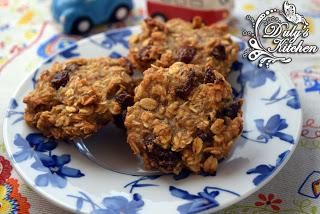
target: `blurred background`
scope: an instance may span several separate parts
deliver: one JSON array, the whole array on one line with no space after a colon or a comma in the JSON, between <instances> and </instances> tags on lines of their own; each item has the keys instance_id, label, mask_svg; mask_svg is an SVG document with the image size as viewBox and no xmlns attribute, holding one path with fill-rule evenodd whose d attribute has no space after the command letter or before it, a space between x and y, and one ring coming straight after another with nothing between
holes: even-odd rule
<instances>
[{"instance_id":1,"label":"blurred background","mask_svg":"<svg viewBox=\"0 0 320 214\"><path fill-rule=\"evenodd\" d=\"M75 42L83 37L105 31L114 28L136 25L148 15L147 4L151 15L160 18L171 18L175 16L184 17L187 19L195 14L203 16L205 21L211 23L215 21L221 20L229 23L232 34L241 36L241 31L250 26L250 22L244 19L247 14L255 16L262 12L263 10L275 7L279 8L283 4L276 0L266 0L262 1L248 0L151 0L124 0L117 5L115 0L93 0L95 1L84 0L0 0L0 73L4 70L8 64L19 55L26 52L36 52L24 67L33 68L33 65L40 62L47 57ZM300 13L306 17L310 25L310 42L317 42L320 37L320 30L319 26L320 18L320 0L314 0L298 1L289 1L295 3ZM81 14L81 10L91 11L93 15L85 16ZM169 2L166 7L159 7L159 2ZM115 6L110 10L98 9L108 7L111 3ZM72 10L76 13L68 16L68 10ZM84 6L80 6L82 2L92 2ZM175 9L184 4L184 9L177 10ZM79 35L68 35L65 33L75 33ZM202 12L205 7L208 12ZM122 20L119 22L113 22L118 20ZM24 72L29 72L29 69ZM171 12L175 10L174 14Z\"/></svg>"},{"instance_id":2,"label":"blurred background","mask_svg":"<svg viewBox=\"0 0 320 214\"><path fill-rule=\"evenodd\" d=\"M103 0L0 0L0 115L4 115L5 109L13 92L19 83L43 61L57 52L85 37L112 29L136 25L149 15L165 20L177 16L188 19L194 15L201 15L208 24L217 21L228 23L232 34L241 37L242 29L250 29L250 22L244 18L249 14L255 17L266 9L281 7L283 1L275 0L265 0L261 1L253 0L156 0L149 1L143 0L123 1ZM289 174L295 172L294 160L285 167L293 169L286 172L282 172L269 184L257 193L230 209L230 213L249 213L257 207L261 206L269 208L265 213L271 213L277 210L279 204L292 212L285 213L318 213L317 209L319 202L306 197L299 198L297 191L298 187L308 175L304 173L292 183L287 180ZM13 169L9 178L16 182L15 187L20 194L20 206L32 213L44 213L49 214L66 213L43 199L28 187L19 177ZM309 43L320 45L320 0L292 1L300 14L304 15L309 23L310 31ZM304 92L306 73L319 72L318 58L314 56L310 58L305 57L295 62L296 68L287 72L291 77L300 91ZM320 154L320 135L310 143L307 138L302 138L303 148L311 149L302 152L313 151L318 158ZM305 116L305 120L319 121L319 111L307 106L308 111ZM303 96L304 103L310 103L319 102L320 88L311 97ZM1 202L4 198L5 179L0 185L0 212L5 214L9 213L1 206ZM320 169L311 159L309 170L311 174ZM5 156L5 150L2 136L0 142L0 157ZM300 160L306 154L297 152L294 159ZM91 16L83 16L81 10L93 11ZM276 203L271 206L275 197L282 198L280 203ZM312 79L315 75L308 79L314 84L319 84L317 79ZM159 2L167 2L167 6L160 9ZM0 161L0 176L2 176L3 162ZM320 179L320 173L315 173L315 180ZM109 9L104 11L101 5L107 5ZM204 12L203 8L209 9L210 14ZM85 8L81 3L89 2ZM1 128L3 119L1 116L0 123ZM183 9L176 10L183 4ZM74 13L67 14L71 9ZM231 212L234 207L235 212Z\"/></svg>"}]
</instances>

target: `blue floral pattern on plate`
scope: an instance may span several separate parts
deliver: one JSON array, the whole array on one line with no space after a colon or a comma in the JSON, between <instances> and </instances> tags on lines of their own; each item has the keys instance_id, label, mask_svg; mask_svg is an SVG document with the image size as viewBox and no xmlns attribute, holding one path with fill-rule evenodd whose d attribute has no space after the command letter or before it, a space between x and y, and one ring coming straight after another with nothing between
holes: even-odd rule
<instances>
[{"instance_id":1,"label":"blue floral pattern on plate","mask_svg":"<svg viewBox=\"0 0 320 214\"><path fill-rule=\"evenodd\" d=\"M126 198L122 196L118 196L104 197L101 202L102 206L96 203L86 194L82 192L79 192L80 196L72 195L68 195L69 197L74 198L76 199L76 203L77 211L81 211L84 204L84 203L88 203L91 207L91 214L134 214L138 212L144 205L144 201L142 199L141 195L137 194L133 194L133 199L130 201Z\"/></svg>"},{"instance_id":2,"label":"blue floral pattern on plate","mask_svg":"<svg viewBox=\"0 0 320 214\"><path fill-rule=\"evenodd\" d=\"M268 143L271 138L276 137L283 141L293 144L294 140L293 136L292 136L281 131L287 128L289 126L288 125L285 119L281 118L280 114L276 114L269 118L267 122L265 123L264 124L264 119L258 119L254 120L257 129L260 133L260 135L255 139L251 139L246 135L250 132L248 131L243 131L242 137L249 140L260 143Z\"/></svg>"},{"instance_id":3,"label":"blue floral pattern on plate","mask_svg":"<svg viewBox=\"0 0 320 214\"><path fill-rule=\"evenodd\" d=\"M124 47L128 49L128 40L127 38L133 33L129 30L123 30L119 31L115 30L116 31L113 31L105 33L105 38L102 42L102 44L105 48L109 49L113 47L114 45L119 44L123 45Z\"/></svg>"},{"instance_id":4,"label":"blue floral pattern on plate","mask_svg":"<svg viewBox=\"0 0 320 214\"><path fill-rule=\"evenodd\" d=\"M273 173L282 163L283 162L290 151L286 151L282 153L278 156L278 157L275 165L270 165L263 164L259 165L256 167L247 171L247 174L260 174L253 179L253 183L257 186L258 185Z\"/></svg>"},{"instance_id":5,"label":"blue floral pattern on plate","mask_svg":"<svg viewBox=\"0 0 320 214\"><path fill-rule=\"evenodd\" d=\"M169 190L173 196L186 200L191 201L187 203L179 206L178 206L177 210L182 214L197 213L219 206L219 202L215 199L221 192L225 192L232 195L239 197L240 196L238 193L220 188L207 186L204 188L202 192L198 192L198 194L196 195L190 194L188 191L180 189L176 187L170 185Z\"/></svg>"},{"instance_id":6,"label":"blue floral pattern on plate","mask_svg":"<svg viewBox=\"0 0 320 214\"><path fill-rule=\"evenodd\" d=\"M262 98L263 101L267 101L266 104L267 105L269 105L278 102L282 100L287 100L286 105L294 109L299 109L301 108L300 101L299 102L298 94L296 89L291 89L286 92L287 93L282 96L279 96L281 89L281 87L279 87L272 95L270 98Z\"/></svg>"},{"instance_id":7,"label":"blue floral pattern on plate","mask_svg":"<svg viewBox=\"0 0 320 214\"><path fill-rule=\"evenodd\" d=\"M264 68L258 68L253 64L247 62L246 60L239 58L238 61L234 62L231 69L231 75L234 75L234 73L237 73L237 76L236 81L239 86L239 87L238 91L234 86L232 87L234 96L238 98L243 97L245 87L248 85L248 87L252 88L256 88L261 87L266 84L268 79L272 81L276 81L276 77L275 72Z\"/></svg>"},{"instance_id":8,"label":"blue floral pattern on plate","mask_svg":"<svg viewBox=\"0 0 320 214\"><path fill-rule=\"evenodd\" d=\"M128 37L140 31L140 27L133 27L109 32L98 35L73 45L54 56L49 57L44 64L31 75L21 87L10 103L4 123L4 137L7 150L14 161L15 165L29 185L33 185L37 191L65 208L86 213L171 213L175 212L186 213L193 213L205 211L211 212L218 210L226 204L231 204L243 198L248 192L256 190L274 176L293 152L299 135L302 114L298 96L292 85L288 83L280 73L264 69L259 69L254 65L241 58L233 66L230 78L235 95L245 99L244 112L244 128L250 131L244 131L243 136L239 141L255 141L260 143L245 143L236 147L233 153L221 166L216 176L208 176L204 174L200 176L192 175L186 171L179 175L169 175L136 177L103 170L78 154L76 150L71 146L48 139L37 133L22 122L24 106L22 100L26 93L34 88L37 79L42 71L48 68L52 63L74 57L99 57L110 56L116 58L128 55ZM236 161L235 157L244 157L249 160L241 169L234 170L229 162ZM252 150L269 154L251 158ZM244 43L235 38L243 48ZM209 186L215 181L215 187Z\"/></svg>"},{"instance_id":9,"label":"blue floral pattern on plate","mask_svg":"<svg viewBox=\"0 0 320 214\"><path fill-rule=\"evenodd\" d=\"M13 116L19 116L12 122L12 126L13 125L23 120L23 116L24 112L20 111L18 111L16 110L18 106L18 103L15 98L12 98L10 102L8 111L6 113L5 117L8 118L9 118Z\"/></svg>"},{"instance_id":10,"label":"blue floral pattern on plate","mask_svg":"<svg viewBox=\"0 0 320 214\"><path fill-rule=\"evenodd\" d=\"M48 186L50 184L54 187L65 188L67 184L67 177L78 178L84 176L84 175L80 170L66 166L66 164L70 163L71 159L70 155L65 154L60 156L56 155L52 155L52 151L57 148L57 142L51 139L44 138L42 134L36 133L31 133L24 140L20 134L15 134L14 144L21 150L13 154L13 157L16 162L21 162L32 158L36 161L31 165L31 168L44 173L39 175L35 178L35 184L40 187L44 186Z\"/></svg>"},{"instance_id":11,"label":"blue floral pattern on plate","mask_svg":"<svg viewBox=\"0 0 320 214\"><path fill-rule=\"evenodd\" d=\"M152 176L143 176L125 185L124 188L130 187L130 191L128 192L132 193L135 188L150 187L151 187L160 186L156 184L144 183L140 183L143 181L150 180L154 180L160 177L162 175L154 175Z\"/></svg>"},{"instance_id":12,"label":"blue floral pattern on plate","mask_svg":"<svg viewBox=\"0 0 320 214\"><path fill-rule=\"evenodd\" d=\"M124 48L128 49L128 37L133 33L129 30L125 29L126 30L113 30L108 32L104 34L104 39L100 42L96 40L93 38L89 38L89 40L91 43L101 47L105 49L109 50L113 47L118 44L122 45Z\"/></svg>"},{"instance_id":13,"label":"blue floral pattern on plate","mask_svg":"<svg viewBox=\"0 0 320 214\"><path fill-rule=\"evenodd\" d=\"M242 71L237 80L238 83L241 84L246 85L244 84L248 83L249 87L254 88L260 87L266 84L267 80L275 81L276 80L276 76L274 72L274 71L269 70L264 68L256 68L256 66L254 64L250 63L246 62L248 63L242 63Z\"/></svg>"},{"instance_id":14,"label":"blue floral pattern on plate","mask_svg":"<svg viewBox=\"0 0 320 214\"><path fill-rule=\"evenodd\" d=\"M137 188L154 187L155 187L160 185L148 183L140 183L142 182L155 180L165 175L150 175L152 176L142 176L135 180L130 182L123 187L125 188L130 187L130 191L128 192L132 193L136 187ZM171 173L172 174L168 174L165 176L169 176L171 177L176 181L182 180L188 178L191 174L192 173L188 170L182 170L182 172L178 175ZM208 176L216 176L202 172L198 175L201 176L205 177ZM222 158L221 161L223 160Z\"/></svg>"}]
</instances>

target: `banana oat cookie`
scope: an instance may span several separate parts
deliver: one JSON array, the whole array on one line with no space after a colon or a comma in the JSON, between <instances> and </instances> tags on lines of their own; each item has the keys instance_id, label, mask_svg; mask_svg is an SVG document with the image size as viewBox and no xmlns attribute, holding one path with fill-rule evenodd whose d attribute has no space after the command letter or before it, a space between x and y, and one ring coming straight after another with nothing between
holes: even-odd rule
<instances>
[{"instance_id":1,"label":"banana oat cookie","mask_svg":"<svg viewBox=\"0 0 320 214\"><path fill-rule=\"evenodd\" d=\"M162 68L154 66L144 72L144 76L143 80L135 90L134 105L128 108L125 123L128 133L128 142L134 153L139 155L143 158L146 169L158 169L164 172L173 172L178 175L183 168L188 169L196 173L205 172L212 174L216 171L219 160L227 156L233 144L234 140L241 133L243 124L241 107L242 105L242 100L235 101L233 99L231 87L221 74L209 68L205 68L195 65L178 62L167 68Z\"/></svg>"},{"instance_id":2,"label":"banana oat cookie","mask_svg":"<svg viewBox=\"0 0 320 214\"><path fill-rule=\"evenodd\" d=\"M131 76L132 72L130 64L128 60L123 58L119 59L102 58L92 59L82 59L80 58L67 61L63 63L55 63L50 69L43 72L36 84L36 88L25 97L24 101L27 105L24 116L26 122L30 125L38 129L46 136L58 139L73 139L79 137L86 137L97 131L103 125L112 120L114 116L120 115L126 107L133 104L133 98L134 82Z\"/></svg>"},{"instance_id":3,"label":"banana oat cookie","mask_svg":"<svg viewBox=\"0 0 320 214\"><path fill-rule=\"evenodd\" d=\"M227 26L223 25L217 25L205 26L199 17L195 17L192 23L184 21L180 19L172 19L165 23L160 22L154 19L147 18L142 24L142 32L137 35L133 35L129 40L129 48L130 46L129 58L133 65L141 71L148 69L152 64L163 67L168 67L175 62L183 62L189 64L197 64L210 66L220 72L226 77L228 74L232 63L236 61L239 48L238 44L232 41L228 32Z\"/></svg>"}]
</instances>

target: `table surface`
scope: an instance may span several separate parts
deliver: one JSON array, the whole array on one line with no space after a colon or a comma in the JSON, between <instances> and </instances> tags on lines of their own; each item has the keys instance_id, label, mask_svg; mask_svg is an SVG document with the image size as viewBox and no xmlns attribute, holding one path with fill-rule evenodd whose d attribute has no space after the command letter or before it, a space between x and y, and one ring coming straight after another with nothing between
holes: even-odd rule
<instances>
[{"instance_id":1,"label":"table surface","mask_svg":"<svg viewBox=\"0 0 320 214\"><path fill-rule=\"evenodd\" d=\"M246 199L220 212L223 213L272 213L279 210L280 213L320 213L320 200L310 192L298 191L304 183L303 189L310 189L313 182L320 181L320 82L320 68L318 64L320 56L296 56L290 65L278 65L279 69L293 81L299 93L304 113L302 135L297 148L289 162L274 179L264 187ZM49 15L49 0L0 0L0 116L4 114L10 98L20 82L46 58L58 51L64 45L78 40L82 37L69 37L60 33L60 28L54 23ZM5 149L1 129L0 144L0 204L6 200L4 190L11 188L18 192L14 197L22 213L45 213L50 214L66 212L48 202L28 187L15 171L10 169L10 163L6 161ZM237 0L231 23L231 33L240 36L241 32L249 23L244 19L247 14L256 15L266 9L280 6L279 1L273 0L256 1L250 0ZM305 1L290 1L296 4L298 10L302 12L310 24L310 34L309 43L319 44L320 34L320 7L320 0L309 0ZM135 8L129 19L124 23L107 26L100 26L95 29L94 33L105 31L110 28L120 27L137 24L142 20L146 13L144 0L135 0ZM0 213L12 213L0 205ZM0 119L0 126L2 130L3 116ZM54 45L58 40L62 46ZM311 87L315 90L305 90Z\"/></svg>"}]
</instances>

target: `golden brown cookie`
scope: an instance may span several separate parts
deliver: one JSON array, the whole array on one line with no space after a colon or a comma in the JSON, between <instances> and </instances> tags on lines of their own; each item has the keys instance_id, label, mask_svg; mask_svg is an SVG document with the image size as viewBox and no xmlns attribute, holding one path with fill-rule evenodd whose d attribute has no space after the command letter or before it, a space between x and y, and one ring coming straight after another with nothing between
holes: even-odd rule
<instances>
[{"instance_id":1,"label":"golden brown cookie","mask_svg":"<svg viewBox=\"0 0 320 214\"><path fill-rule=\"evenodd\" d=\"M103 125L112 120L114 116L119 116L128 106L133 104L133 98L134 82L131 77L132 73L131 67L129 61L123 58L119 59L104 58L90 59L83 59L74 59L61 63L55 63L50 69L43 72L37 82L35 90L29 93L23 100L27 105L24 116L26 122L30 125L40 130L46 136L58 139L65 139L84 138L94 133Z\"/></svg>"},{"instance_id":2,"label":"golden brown cookie","mask_svg":"<svg viewBox=\"0 0 320 214\"><path fill-rule=\"evenodd\" d=\"M233 144L234 140L241 133L243 124L241 107L242 105L242 100L234 101L230 85L221 74L209 68L205 68L200 66L178 62L168 68L164 68L153 66L144 72L144 77L141 83L135 90L134 105L128 108L125 123L128 133L128 142L134 153L143 157L145 169L156 169L166 172L173 172L178 175L184 167L196 173L205 172L213 174L216 171L219 160L227 156Z\"/></svg>"},{"instance_id":3,"label":"golden brown cookie","mask_svg":"<svg viewBox=\"0 0 320 214\"><path fill-rule=\"evenodd\" d=\"M137 68L142 72L147 69L153 64L157 66L168 67L175 62L183 62L189 64L194 64L205 65L217 70L226 77L230 70L232 63L236 61L239 48L238 44L232 41L226 25L215 25L207 26L202 23L201 19L196 17L193 21L193 23L187 22L180 19L172 19L165 23L160 22L154 19L148 18L142 23L142 32L137 35L133 35L129 40L129 45L130 49L129 54L129 59L133 64Z\"/></svg>"}]
</instances>

